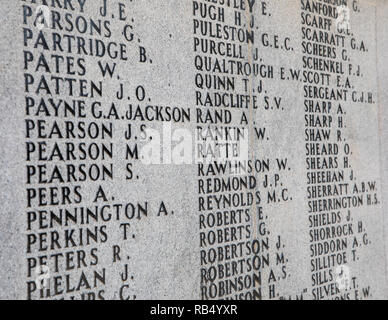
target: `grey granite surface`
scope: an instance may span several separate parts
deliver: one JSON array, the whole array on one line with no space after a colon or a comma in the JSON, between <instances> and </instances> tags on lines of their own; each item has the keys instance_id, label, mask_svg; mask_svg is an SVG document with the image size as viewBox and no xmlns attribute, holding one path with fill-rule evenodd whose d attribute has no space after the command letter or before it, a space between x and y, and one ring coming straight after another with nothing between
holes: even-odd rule
<instances>
[{"instance_id":1,"label":"grey granite surface","mask_svg":"<svg viewBox=\"0 0 388 320\"><path fill-rule=\"evenodd\" d=\"M388 246L387 192L388 188L388 92L386 88L388 69L388 1L349 1L349 33L344 36L334 30L337 19L326 11L334 1L283 0L230 2L177 0L109 1L106 17L102 7L104 1L27 1L1 0L0 7L2 20L0 55L0 139L0 299L9 299L386 299L388 295L387 268ZM237 144L244 170L220 172L215 166L200 163L217 143ZM314 158L328 166L318 170L308 169L307 138L310 128L315 135L330 131L330 138L313 142L330 151ZM331 109L326 113L323 97L308 97L306 77L327 90L348 90L347 99L331 99ZM331 70L308 73L307 56L342 63L343 74ZM311 191L315 185L321 201L340 199L341 207L319 209L310 213ZM244 140L232 135L224 142L219 135L229 128L244 130ZM314 17L305 15L308 2L322 9ZM320 183L307 183L313 172L322 172ZM313 254L320 245L330 247L331 254ZM308 44L315 45L321 56L304 52ZM113 49L99 58L95 45ZM305 39L307 29L317 32L318 40ZM112 77L100 69L107 64L115 67ZM306 112L307 99L322 109ZM200 18L200 4L207 4L207 18ZM330 176L344 174L342 181L325 182ZM233 108L227 103L232 95L236 105L239 98L241 108ZM212 71L202 70L200 61L213 64ZM220 106L215 106L217 93L226 93ZM334 36L337 42L324 46L325 36ZM216 163L236 163L229 154ZM205 128L210 128L205 144L199 137ZM205 41L214 52L199 52ZM249 74L248 68L256 64L259 75ZM40 29L40 13L49 20ZM64 108L65 104L76 107L75 115ZM199 88L202 79L213 88ZM218 141L210 141L209 135L218 133ZM66 78L75 79L71 91ZM220 186L226 188L229 182L232 190L216 190ZM313 241L314 232L324 240ZM320 225L311 228L315 216ZM63 82L56 89L55 77ZM235 24L236 16L241 20L241 27ZM57 116L52 104L60 106ZM301 79L292 78L299 70ZM230 39L236 29L236 39ZM366 101L360 102L362 92Z\"/></svg>"}]
</instances>

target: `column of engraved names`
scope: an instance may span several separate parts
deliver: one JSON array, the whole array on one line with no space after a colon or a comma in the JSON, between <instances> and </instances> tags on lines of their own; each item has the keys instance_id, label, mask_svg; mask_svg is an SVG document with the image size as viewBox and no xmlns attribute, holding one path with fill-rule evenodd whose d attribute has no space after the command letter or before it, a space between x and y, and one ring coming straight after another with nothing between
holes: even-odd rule
<instances>
[{"instance_id":1,"label":"column of engraved names","mask_svg":"<svg viewBox=\"0 0 388 320\"><path fill-rule=\"evenodd\" d=\"M200 246L201 280L201 299L248 299L279 298L275 284L288 276L285 270L286 259L282 251L284 247L280 237L271 236L266 224L268 219L263 204L277 204L290 200L277 172L288 169L286 159L270 159L262 152L256 152L265 143L270 143L268 131L262 122L254 119L260 119L263 112L282 112L282 97L271 97L265 87L267 79L271 80L280 75L280 70L275 71L273 65L264 62L261 56L261 50L270 48L275 44L280 52L280 37L263 32L259 33L260 17L270 20L269 6L267 2L245 1L193 1L193 21L195 64L195 94L197 113L196 151L198 174ZM276 249L275 238L279 246ZM263 284L268 286L263 291Z\"/></svg>"},{"instance_id":2,"label":"column of engraved names","mask_svg":"<svg viewBox=\"0 0 388 320\"><path fill-rule=\"evenodd\" d=\"M71 2L65 1L21 1L23 18L25 104L26 156L26 210L27 299L101 299L112 298L106 289L110 279L121 277L122 285L117 290L120 298L129 299L136 298L131 289L134 278L125 262L130 255L114 242L134 241L135 235L128 230L133 221L147 216L147 203L118 203L109 188L114 182L131 180L135 175L128 161L126 174L123 178L116 173L121 171L120 164L115 163L119 149L113 141L124 134L119 132L117 122L129 120L123 107L111 101L120 100L120 89L116 95L108 93L108 78L111 86L114 75L119 80L120 76L115 74L116 65L128 63L130 54L139 50L139 45L133 46L134 39L125 3L116 2L109 6L106 1L94 2L93 9L90 2L80 0ZM123 263L124 272L113 274L106 266L113 263ZM136 155L131 144L127 149L127 160L134 161ZM115 26L121 29L121 38L115 38ZM139 55L144 56L144 47Z\"/></svg>"},{"instance_id":3,"label":"column of engraved names","mask_svg":"<svg viewBox=\"0 0 388 320\"><path fill-rule=\"evenodd\" d=\"M354 50L367 50L363 41L355 38L347 24L340 23L349 10L347 1L340 1L334 4L323 1L302 1L301 5L303 68L303 74L301 80L304 84L305 137L306 157L308 211L312 291L312 299L353 299L359 296L357 279L355 275L349 275L349 266L358 260L357 247L365 232L362 221L354 222L351 212L354 208L378 204L377 198L372 200L376 182L372 182L370 191L365 186L367 182L356 182L356 174L352 168L351 161L352 155L351 146L346 137L346 114L351 112L353 105L361 102L359 93L353 84L362 76L361 67L350 61ZM374 104L373 97L362 102Z\"/></svg>"}]
</instances>

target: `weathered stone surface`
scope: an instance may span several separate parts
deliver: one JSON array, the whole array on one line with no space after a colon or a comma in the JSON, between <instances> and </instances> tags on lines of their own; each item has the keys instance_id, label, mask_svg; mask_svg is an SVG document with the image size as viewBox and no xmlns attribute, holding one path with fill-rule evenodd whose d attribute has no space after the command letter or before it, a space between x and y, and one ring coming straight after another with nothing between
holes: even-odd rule
<instances>
[{"instance_id":1,"label":"weathered stone surface","mask_svg":"<svg viewBox=\"0 0 388 320\"><path fill-rule=\"evenodd\" d=\"M388 8L385 1L320 1L316 0L262 1L155 1L30 1L2 0L0 7L3 25L0 50L1 72L1 143L0 298L13 299L387 299L387 219L385 214L388 164L386 116L388 100L385 84L387 77Z\"/></svg>"}]
</instances>

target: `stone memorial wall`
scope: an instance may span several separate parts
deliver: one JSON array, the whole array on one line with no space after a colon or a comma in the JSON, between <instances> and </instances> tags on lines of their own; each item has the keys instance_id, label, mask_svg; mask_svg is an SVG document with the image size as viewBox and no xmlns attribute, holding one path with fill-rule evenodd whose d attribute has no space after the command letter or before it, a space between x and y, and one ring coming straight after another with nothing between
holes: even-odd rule
<instances>
[{"instance_id":1,"label":"stone memorial wall","mask_svg":"<svg viewBox=\"0 0 388 320\"><path fill-rule=\"evenodd\" d=\"M245 300L289 299L342 300L388 298L387 264L388 232L387 208L388 132L385 123L388 119L388 2L380 0L1 0L0 11L2 19L0 57L1 100L0 293L2 299L56 300L60 299L93 300L111 299L124 300L158 299Z\"/></svg>"}]
</instances>

